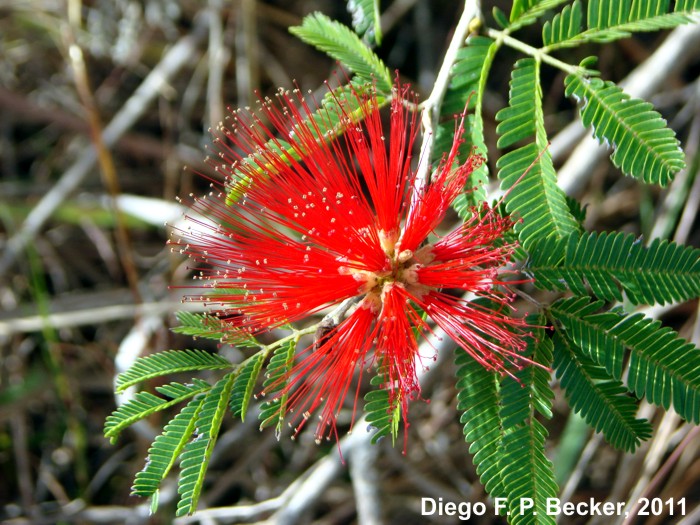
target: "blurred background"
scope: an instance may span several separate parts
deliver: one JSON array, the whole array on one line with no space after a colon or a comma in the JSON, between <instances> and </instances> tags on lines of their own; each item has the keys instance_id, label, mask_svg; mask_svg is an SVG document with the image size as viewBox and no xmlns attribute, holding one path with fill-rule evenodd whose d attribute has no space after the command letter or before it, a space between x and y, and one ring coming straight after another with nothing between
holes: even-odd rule
<instances>
[{"instance_id":1,"label":"blurred background","mask_svg":"<svg viewBox=\"0 0 700 525\"><path fill-rule=\"evenodd\" d=\"M127 431L114 446L102 436L103 421L114 409L113 378L137 357L168 348L217 348L170 332L183 291L168 287L188 282L187 263L166 248L167 228L183 214L175 196L203 191L204 185L194 172L204 169L209 127L224 119L228 109L252 104L257 89L264 96L294 85L320 93L338 66L287 32L315 9L350 25L345 3L328 0L187 0L1 0L0 5L0 522L14 524L91 523L119 524L172 523L175 480L164 485L159 513L150 517L148 503L129 495L132 478L143 466L148 447L167 419L156 417ZM421 497L470 502L486 501L464 442L455 395L452 357L435 366L422 394L432 402L413 404L406 456L386 440L375 446L346 444L354 459L346 467L337 463L335 444L315 445L310 432L293 442L286 435L278 442L271 430L259 433L254 416L244 424L228 419L213 458L200 507L214 510L175 522L204 524L250 522L341 524L455 522L420 516ZM700 28L691 26L574 51L559 57L572 64L597 53L603 78L625 83L629 92L651 100L677 132L690 167L665 191L622 177L575 119L574 105L563 94L563 74L548 67L544 97L551 147L564 189L586 204L589 230L621 230L700 246L698 154L700 139ZM636 523L700 523L700 440L697 432L676 417L643 405L642 414L654 421L655 437L633 455L613 450L572 415L559 397L548 443L564 498L624 501L639 496L686 499L686 515L640 518ZM429 93L462 6L460 2L425 0L382 1L384 42L377 53L421 94ZM509 71L516 54L504 49L489 81L485 119L492 174L497 157L494 114L507 103ZM647 311L698 344L697 302ZM530 27L517 36L538 46L540 27ZM601 518L571 517L561 523L602 523ZM503 523L490 513L469 523ZM487 14L495 4L509 10L510 2L482 2Z\"/></svg>"}]
</instances>

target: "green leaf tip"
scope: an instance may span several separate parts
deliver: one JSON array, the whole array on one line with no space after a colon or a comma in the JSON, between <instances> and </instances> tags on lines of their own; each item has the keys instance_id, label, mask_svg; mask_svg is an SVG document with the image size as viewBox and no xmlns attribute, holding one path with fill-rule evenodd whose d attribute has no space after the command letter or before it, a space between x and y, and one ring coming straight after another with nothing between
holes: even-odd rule
<instances>
[{"instance_id":1,"label":"green leaf tip","mask_svg":"<svg viewBox=\"0 0 700 525\"><path fill-rule=\"evenodd\" d=\"M365 81L375 82L379 91L387 95L391 94L392 82L391 74L386 66L351 29L319 12L308 15L304 18L301 26L290 27L290 32L305 42L312 45L337 60Z\"/></svg>"},{"instance_id":2,"label":"green leaf tip","mask_svg":"<svg viewBox=\"0 0 700 525\"><path fill-rule=\"evenodd\" d=\"M611 158L615 166L619 168L627 175L640 179L645 182L666 186L672 181L676 173L685 167L684 154L674 132L666 126L666 122L649 102L632 98L612 82L595 77L589 78L576 75L568 75L565 80L566 95L574 98L581 103L579 111L584 127L592 126L594 137L600 142L609 145L613 151Z\"/></svg>"}]
</instances>

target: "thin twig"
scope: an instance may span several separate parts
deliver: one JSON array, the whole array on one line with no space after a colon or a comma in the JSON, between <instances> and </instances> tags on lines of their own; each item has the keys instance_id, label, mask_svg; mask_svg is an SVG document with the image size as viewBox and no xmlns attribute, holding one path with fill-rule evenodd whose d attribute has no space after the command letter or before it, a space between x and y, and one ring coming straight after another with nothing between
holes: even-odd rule
<instances>
[{"instance_id":1,"label":"thin twig","mask_svg":"<svg viewBox=\"0 0 700 525\"><path fill-rule=\"evenodd\" d=\"M5 117L9 114L21 117L22 123L48 123L61 131L65 130L73 132L88 134L91 130L85 121L62 109L54 106L48 107L33 100L28 99L25 95L7 89L0 85L0 109ZM196 169L204 169L205 165L201 160L201 151L182 145L177 145L173 151L166 151L161 141L145 134L132 132L121 137L114 143L114 148L134 157L152 158L158 160L162 160L170 153L174 153L176 162L186 163Z\"/></svg>"},{"instance_id":2,"label":"thin twig","mask_svg":"<svg viewBox=\"0 0 700 525\"><path fill-rule=\"evenodd\" d=\"M575 467L569 476L567 482L563 488L560 497L560 501L570 501L577 488L579 483L583 477L585 472L602 442L602 434L594 434L588 442L583 450Z\"/></svg>"},{"instance_id":3,"label":"thin twig","mask_svg":"<svg viewBox=\"0 0 700 525\"><path fill-rule=\"evenodd\" d=\"M679 219L673 240L678 243L685 243L689 237L698 214L698 209L700 209L700 174L695 173L693 183L689 191L685 197L685 205ZM698 142L700 133L698 131L700 120L696 118L689 134L688 140L689 148L687 148L686 153L690 153L690 147L695 149L693 156L700 154L697 149Z\"/></svg>"},{"instance_id":4,"label":"thin twig","mask_svg":"<svg viewBox=\"0 0 700 525\"><path fill-rule=\"evenodd\" d=\"M349 460L349 469L354 493L357 512L357 521L359 525L380 525L382 521L380 492L378 488L379 482L379 474L377 470L377 462L379 454L379 447L368 444L355 448Z\"/></svg>"},{"instance_id":5,"label":"thin twig","mask_svg":"<svg viewBox=\"0 0 700 525\"><path fill-rule=\"evenodd\" d=\"M677 174L657 207L655 223L651 229L650 238L669 239L675 228L674 241L683 245L687 240L691 226L697 214L699 193L700 193L700 178L690 167L682 170ZM686 141L685 153L691 167L694 163L693 159L698 153L698 146L700 142L700 115L696 115L692 120ZM689 103L694 108L698 106L698 100L691 96ZM696 86L700 88L700 81Z\"/></svg>"},{"instance_id":6,"label":"thin twig","mask_svg":"<svg viewBox=\"0 0 700 525\"><path fill-rule=\"evenodd\" d=\"M12 440L12 450L14 455L15 467L17 474L17 480L21 504L25 513L31 516L34 498L31 463L28 447L29 443L28 439L26 414L22 411L17 410L12 413L9 423ZM13 378L13 386L20 384L19 378Z\"/></svg>"},{"instance_id":7,"label":"thin twig","mask_svg":"<svg viewBox=\"0 0 700 525\"><path fill-rule=\"evenodd\" d=\"M237 92L239 104L243 106L252 103L249 99L250 94L258 90L259 86L258 64L257 21L257 4L256 0L241 0L238 4L240 9L238 21L239 25L236 38L236 72Z\"/></svg>"},{"instance_id":8,"label":"thin twig","mask_svg":"<svg viewBox=\"0 0 700 525\"><path fill-rule=\"evenodd\" d=\"M122 193L114 162L111 152L107 149L102 136L102 123L88 78L88 74L84 60L82 50L71 34L68 34L68 54L74 74L75 85L87 115L91 139L97 154L98 163L102 174L103 181L111 197L110 202L110 207L115 220L115 228L117 244L117 253L132 294L136 303L143 302L139 290L139 278L137 269L132 256L132 245L129 233L123 215L116 205L116 198Z\"/></svg>"},{"instance_id":9,"label":"thin twig","mask_svg":"<svg viewBox=\"0 0 700 525\"><path fill-rule=\"evenodd\" d=\"M170 79L182 69L193 61L197 50L206 33L206 17L200 17L192 32L178 41L167 53L158 65L154 68L103 131L102 139L107 147L111 147L144 113ZM97 155L94 148L89 148L79 158L64 174L56 184L37 204L27 217L19 230L7 242L0 263L0 276L4 275L27 245L33 240L45 223L62 203L79 185L92 170L97 160Z\"/></svg>"},{"instance_id":10,"label":"thin twig","mask_svg":"<svg viewBox=\"0 0 700 525\"><path fill-rule=\"evenodd\" d=\"M416 183L419 191L429 181L430 173L430 162L434 145L435 135L434 131L438 122L441 107L449 82L452 67L456 61L458 52L464 43L469 33L470 24L473 19L480 16L480 2L476 0L466 0L465 5L437 76L434 87L430 95L421 105L421 121L423 129L423 139L420 152L419 165L417 169Z\"/></svg>"},{"instance_id":11,"label":"thin twig","mask_svg":"<svg viewBox=\"0 0 700 525\"><path fill-rule=\"evenodd\" d=\"M210 17L210 25L208 49L208 68L207 98L209 113L208 125L213 128L224 119L223 85L224 73L229 57L224 45L224 35L222 17L222 6L221 0L209 0L208 5L208 10Z\"/></svg>"},{"instance_id":12,"label":"thin twig","mask_svg":"<svg viewBox=\"0 0 700 525\"><path fill-rule=\"evenodd\" d=\"M388 32L414 7L418 0L395 0L381 15L380 23L383 35Z\"/></svg>"},{"instance_id":13,"label":"thin twig","mask_svg":"<svg viewBox=\"0 0 700 525\"><path fill-rule=\"evenodd\" d=\"M0 321L0 338L8 337L14 334L40 331L46 326L56 329L92 325L118 320L133 319L140 315L150 315L165 316L174 311L204 311L204 307L200 303L172 301L158 301L144 303L137 305L131 303L89 308L68 312L60 312L44 315L36 315L14 318L4 321Z\"/></svg>"},{"instance_id":14,"label":"thin twig","mask_svg":"<svg viewBox=\"0 0 700 525\"><path fill-rule=\"evenodd\" d=\"M657 471L653 477L639 494L633 494L629 501L634 503L623 521L623 525L628 525L633 523L638 514L641 504L641 498L648 497L653 494L658 485L666 478L679 459L686 448L700 436L700 427L692 427L682 441L673 451L670 455Z\"/></svg>"},{"instance_id":15,"label":"thin twig","mask_svg":"<svg viewBox=\"0 0 700 525\"><path fill-rule=\"evenodd\" d=\"M486 31L486 35L497 41L502 42L512 48L532 57L541 62L547 63L569 74L575 74L581 71L580 67L569 64L558 59L539 49L529 45L511 36L505 31L501 31L491 28Z\"/></svg>"}]
</instances>

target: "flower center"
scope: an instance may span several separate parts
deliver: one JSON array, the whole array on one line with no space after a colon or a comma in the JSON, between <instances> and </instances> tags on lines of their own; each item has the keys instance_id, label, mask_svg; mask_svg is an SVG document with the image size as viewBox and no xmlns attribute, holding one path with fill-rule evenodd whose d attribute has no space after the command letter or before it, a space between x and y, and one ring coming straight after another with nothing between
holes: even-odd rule
<instances>
[{"instance_id":1,"label":"flower center","mask_svg":"<svg viewBox=\"0 0 700 525\"><path fill-rule=\"evenodd\" d=\"M387 254L387 264L383 270L372 271L349 266L340 266L338 272L344 275L352 275L359 284L358 290L360 294L366 294L372 298L382 297L382 292L389 286L398 285L403 287L412 295L418 299L431 290L429 286L420 283L420 270L433 262L434 258L432 245L428 244L415 251L407 250L400 250L400 243L396 241L398 236L382 236L382 246Z\"/></svg>"}]
</instances>

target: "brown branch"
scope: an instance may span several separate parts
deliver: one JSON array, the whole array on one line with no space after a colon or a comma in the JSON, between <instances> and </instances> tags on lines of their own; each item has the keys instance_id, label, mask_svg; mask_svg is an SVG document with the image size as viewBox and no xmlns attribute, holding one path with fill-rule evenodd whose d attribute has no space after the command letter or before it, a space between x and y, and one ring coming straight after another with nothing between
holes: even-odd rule
<instances>
[{"instance_id":1,"label":"brown branch","mask_svg":"<svg viewBox=\"0 0 700 525\"><path fill-rule=\"evenodd\" d=\"M46 107L34 102L24 95L7 89L0 85L0 109L3 114L12 114L20 118L22 123L28 123L47 124L63 130L87 135L91 132L89 126L84 120L69 113L57 107ZM147 135L133 132L123 136L116 141L113 148L134 157L161 161L173 153L161 141ZM188 151L183 146L175 149L177 159L197 170L205 170L206 166L198 154L194 154Z\"/></svg>"},{"instance_id":2,"label":"brown branch","mask_svg":"<svg viewBox=\"0 0 700 525\"><path fill-rule=\"evenodd\" d=\"M161 61L150 73L104 129L101 137L109 148L136 122L155 99L160 91L174 75L191 62L201 41L206 33L206 20L201 18L190 35L185 36L168 51ZM7 242L0 261L0 276L5 273L25 247L33 240L45 223L66 198L74 191L91 171L97 159L96 152L91 148L83 153L78 159L64 174L52 189L34 207L18 231Z\"/></svg>"},{"instance_id":3,"label":"brown branch","mask_svg":"<svg viewBox=\"0 0 700 525\"><path fill-rule=\"evenodd\" d=\"M89 83L87 70L81 49L69 33L68 38L68 54L74 74L75 85L87 115L91 139L97 153L97 158L104 184L111 197L111 209L115 219L115 231L117 243L117 252L130 289L136 303L141 303L142 299L139 290L139 276L133 257L131 240L123 214L116 205L116 198L121 194L121 188L112 155L103 140L103 126L91 87Z\"/></svg>"}]
</instances>

